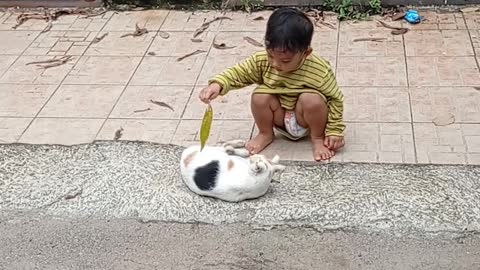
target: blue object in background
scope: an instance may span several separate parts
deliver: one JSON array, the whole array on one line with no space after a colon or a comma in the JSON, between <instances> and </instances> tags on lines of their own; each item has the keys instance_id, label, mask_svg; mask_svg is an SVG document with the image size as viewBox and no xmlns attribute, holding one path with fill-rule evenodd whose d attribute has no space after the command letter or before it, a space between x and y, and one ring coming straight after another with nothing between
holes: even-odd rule
<instances>
[{"instance_id":1,"label":"blue object in background","mask_svg":"<svg viewBox=\"0 0 480 270\"><path fill-rule=\"evenodd\" d=\"M405 15L404 19L410 23L414 24L418 23L422 21L423 17L418 14L418 11L414 10L408 10Z\"/></svg>"}]
</instances>

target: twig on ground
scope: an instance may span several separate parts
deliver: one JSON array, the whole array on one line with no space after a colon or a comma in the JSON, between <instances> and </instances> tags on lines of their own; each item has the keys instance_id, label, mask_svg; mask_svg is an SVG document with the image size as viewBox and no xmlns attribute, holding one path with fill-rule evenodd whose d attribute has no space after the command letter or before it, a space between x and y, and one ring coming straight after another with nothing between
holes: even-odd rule
<instances>
[{"instance_id":1,"label":"twig on ground","mask_svg":"<svg viewBox=\"0 0 480 270\"><path fill-rule=\"evenodd\" d=\"M173 113L174 111L173 107L172 107L168 104L164 102L160 101L150 100L150 102L156 105L167 108L169 108Z\"/></svg>"},{"instance_id":2,"label":"twig on ground","mask_svg":"<svg viewBox=\"0 0 480 270\"><path fill-rule=\"evenodd\" d=\"M177 58L177 62L179 62L191 56L202 53L206 53L206 51L204 50L197 50L193 52L192 52Z\"/></svg>"},{"instance_id":3,"label":"twig on ground","mask_svg":"<svg viewBox=\"0 0 480 270\"><path fill-rule=\"evenodd\" d=\"M262 46L264 45L250 37L246 36L244 38L245 42L246 41L252 45L258 47L264 47Z\"/></svg>"},{"instance_id":4,"label":"twig on ground","mask_svg":"<svg viewBox=\"0 0 480 270\"><path fill-rule=\"evenodd\" d=\"M382 42L387 40L386 38L376 37L371 37L369 38L357 38L352 41L354 42L365 41Z\"/></svg>"},{"instance_id":5,"label":"twig on ground","mask_svg":"<svg viewBox=\"0 0 480 270\"><path fill-rule=\"evenodd\" d=\"M193 38L195 38L201 34L206 30L209 28L210 24L214 22L219 20L223 20L227 19L228 20L233 20L229 17L225 16L219 16L221 17L217 17L209 21L205 22L197 29L195 31L193 35Z\"/></svg>"},{"instance_id":6,"label":"twig on ground","mask_svg":"<svg viewBox=\"0 0 480 270\"><path fill-rule=\"evenodd\" d=\"M108 33L109 32L105 33L98 37L95 37L92 42L93 44L98 43L104 39L108 34Z\"/></svg>"},{"instance_id":7,"label":"twig on ground","mask_svg":"<svg viewBox=\"0 0 480 270\"><path fill-rule=\"evenodd\" d=\"M63 56L63 57L55 59L53 59L37 61L26 63L26 65L29 65L36 64L36 65L45 69L62 65L66 63L72 59L72 56ZM42 64L46 64L47 65L42 65Z\"/></svg>"},{"instance_id":8,"label":"twig on ground","mask_svg":"<svg viewBox=\"0 0 480 270\"><path fill-rule=\"evenodd\" d=\"M137 22L135 26L135 31L133 33L129 33L121 35L120 38L127 37L127 36L131 36L135 37L144 35L144 34L148 33L148 29L139 27L138 23Z\"/></svg>"},{"instance_id":9,"label":"twig on ground","mask_svg":"<svg viewBox=\"0 0 480 270\"><path fill-rule=\"evenodd\" d=\"M149 111L152 109L150 108L145 108L147 109L135 110L134 113L139 113Z\"/></svg>"},{"instance_id":10,"label":"twig on ground","mask_svg":"<svg viewBox=\"0 0 480 270\"><path fill-rule=\"evenodd\" d=\"M400 35L404 34L408 32L408 28L399 27L395 27L388 24L382 21L378 20L377 21L384 27L390 29L392 29L391 34L394 35Z\"/></svg>"}]
</instances>

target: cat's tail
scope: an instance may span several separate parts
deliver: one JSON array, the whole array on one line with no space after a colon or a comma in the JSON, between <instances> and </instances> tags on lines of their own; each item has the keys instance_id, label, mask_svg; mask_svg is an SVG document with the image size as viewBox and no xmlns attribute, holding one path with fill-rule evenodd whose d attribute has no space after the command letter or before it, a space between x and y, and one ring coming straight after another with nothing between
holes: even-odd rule
<instances>
[{"instance_id":1,"label":"cat's tail","mask_svg":"<svg viewBox=\"0 0 480 270\"><path fill-rule=\"evenodd\" d=\"M279 155L275 155L271 160L271 163L274 164L278 164L280 160L280 159Z\"/></svg>"}]
</instances>

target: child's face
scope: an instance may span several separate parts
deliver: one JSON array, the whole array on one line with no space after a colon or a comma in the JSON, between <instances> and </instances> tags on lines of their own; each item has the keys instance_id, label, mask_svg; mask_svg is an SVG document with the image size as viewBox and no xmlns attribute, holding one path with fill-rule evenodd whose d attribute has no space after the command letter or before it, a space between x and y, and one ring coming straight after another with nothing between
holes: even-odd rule
<instances>
[{"instance_id":1,"label":"child's face","mask_svg":"<svg viewBox=\"0 0 480 270\"><path fill-rule=\"evenodd\" d=\"M282 73L286 73L294 71L298 69L303 63L306 57L312 52L312 48L310 48L303 52L296 52L296 53L285 50L277 49L269 49L267 50L269 62L275 70Z\"/></svg>"}]
</instances>

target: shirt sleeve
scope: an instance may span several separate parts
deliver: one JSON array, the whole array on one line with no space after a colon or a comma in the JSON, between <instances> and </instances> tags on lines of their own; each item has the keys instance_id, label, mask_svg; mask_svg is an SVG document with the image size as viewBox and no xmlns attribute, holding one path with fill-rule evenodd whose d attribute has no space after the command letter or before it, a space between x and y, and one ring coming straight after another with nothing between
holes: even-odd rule
<instances>
[{"instance_id":1,"label":"shirt sleeve","mask_svg":"<svg viewBox=\"0 0 480 270\"><path fill-rule=\"evenodd\" d=\"M327 71L322 78L323 84L320 85L318 90L324 95L327 100L328 111L327 126L326 124L325 136L344 136L345 125L343 121L344 101L344 96L338 85L334 74L330 66Z\"/></svg>"},{"instance_id":2,"label":"shirt sleeve","mask_svg":"<svg viewBox=\"0 0 480 270\"><path fill-rule=\"evenodd\" d=\"M225 70L211 79L208 83L218 83L222 88L220 95L226 95L230 90L242 88L248 86L252 84L260 84L262 76L261 75L261 70L259 64L256 60L256 55L254 54L249 57L243 61Z\"/></svg>"}]
</instances>

